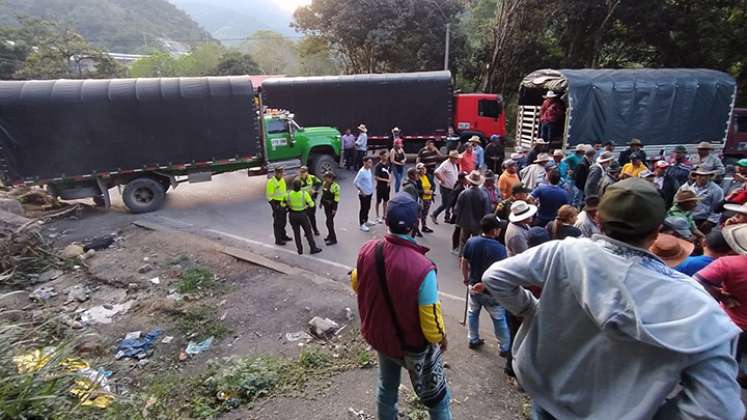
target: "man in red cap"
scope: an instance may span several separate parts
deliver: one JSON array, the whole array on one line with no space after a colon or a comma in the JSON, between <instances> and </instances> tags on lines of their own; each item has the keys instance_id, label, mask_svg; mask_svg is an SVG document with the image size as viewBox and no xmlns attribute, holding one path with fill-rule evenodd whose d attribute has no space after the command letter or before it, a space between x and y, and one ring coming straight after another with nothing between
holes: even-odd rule
<instances>
[{"instance_id":1,"label":"man in red cap","mask_svg":"<svg viewBox=\"0 0 747 420\"><path fill-rule=\"evenodd\" d=\"M664 160L658 160L655 165L653 182L664 199L666 204L667 208L671 208L676 191L679 187L674 178L670 176L667 170L671 164Z\"/></svg>"}]
</instances>

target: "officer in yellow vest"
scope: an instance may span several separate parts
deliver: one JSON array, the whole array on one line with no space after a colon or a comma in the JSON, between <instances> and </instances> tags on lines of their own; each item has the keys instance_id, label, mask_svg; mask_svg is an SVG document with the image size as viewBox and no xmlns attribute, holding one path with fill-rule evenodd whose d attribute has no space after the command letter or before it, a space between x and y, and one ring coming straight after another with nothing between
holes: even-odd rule
<instances>
[{"instance_id":1,"label":"officer in yellow vest","mask_svg":"<svg viewBox=\"0 0 747 420\"><path fill-rule=\"evenodd\" d=\"M328 171L323 176L321 203L324 209L326 218L326 226L328 230L328 235L325 239L326 246L337 244L336 234L334 228L334 220L340 199L341 190L339 184L335 181L336 175L332 172Z\"/></svg>"},{"instance_id":2,"label":"officer in yellow vest","mask_svg":"<svg viewBox=\"0 0 747 420\"><path fill-rule=\"evenodd\" d=\"M299 175L297 179L300 179L302 183L302 190L308 192L315 203L321 188L322 182L316 176L309 174L309 170L307 166L301 166L299 170ZM316 207L314 206L307 209L309 219L315 235L319 237L320 233L317 227L316 218Z\"/></svg>"},{"instance_id":3,"label":"officer in yellow vest","mask_svg":"<svg viewBox=\"0 0 747 420\"><path fill-rule=\"evenodd\" d=\"M308 216L308 209L314 206L314 202L308 192L302 190L302 181L299 179L295 179L292 184L293 190L288 192L286 202L289 212L290 223L292 228L297 249L299 255L303 254L303 249L301 237L301 228L302 228L309 244L311 254L315 254L323 251L316 246Z\"/></svg>"},{"instance_id":4,"label":"officer in yellow vest","mask_svg":"<svg viewBox=\"0 0 747 420\"><path fill-rule=\"evenodd\" d=\"M275 167L274 176L269 179L266 185L266 197L272 209L275 244L280 245L284 245L292 239L287 235L285 228L287 223L287 211L285 207L285 202L287 193L283 167Z\"/></svg>"}]
</instances>

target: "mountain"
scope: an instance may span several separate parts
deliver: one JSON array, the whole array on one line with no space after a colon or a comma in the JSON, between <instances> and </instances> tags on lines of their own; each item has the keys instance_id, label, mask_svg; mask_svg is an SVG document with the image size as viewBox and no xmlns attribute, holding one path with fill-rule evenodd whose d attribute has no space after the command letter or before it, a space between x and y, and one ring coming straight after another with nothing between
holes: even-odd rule
<instances>
[{"instance_id":1,"label":"mountain","mask_svg":"<svg viewBox=\"0 0 747 420\"><path fill-rule=\"evenodd\" d=\"M17 24L17 17L22 16L46 19L69 25L82 35L92 44L104 50L121 53L138 53L149 52L155 49L176 52L186 50L190 46L213 38L184 12L165 0L0 0L0 26L12 26Z\"/></svg>"},{"instance_id":2,"label":"mountain","mask_svg":"<svg viewBox=\"0 0 747 420\"><path fill-rule=\"evenodd\" d=\"M269 0L168 0L173 4L188 14L211 34L215 38L227 45L239 45L242 39L259 30L271 30L286 36L299 36L290 26L292 19L292 12L284 9Z\"/></svg>"}]
</instances>

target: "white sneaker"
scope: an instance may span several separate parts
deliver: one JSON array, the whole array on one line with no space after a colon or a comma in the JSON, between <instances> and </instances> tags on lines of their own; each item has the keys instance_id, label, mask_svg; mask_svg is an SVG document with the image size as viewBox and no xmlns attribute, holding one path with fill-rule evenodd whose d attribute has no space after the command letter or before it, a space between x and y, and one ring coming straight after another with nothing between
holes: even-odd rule
<instances>
[{"instance_id":1,"label":"white sneaker","mask_svg":"<svg viewBox=\"0 0 747 420\"><path fill-rule=\"evenodd\" d=\"M382 217L381 219L380 217L376 219L376 223L381 224L383 223Z\"/></svg>"},{"instance_id":2,"label":"white sneaker","mask_svg":"<svg viewBox=\"0 0 747 420\"><path fill-rule=\"evenodd\" d=\"M378 223L370 221L369 221L365 223L367 224L365 225L370 226L374 226Z\"/></svg>"},{"instance_id":3,"label":"white sneaker","mask_svg":"<svg viewBox=\"0 0 747 420\"><path fill-rule=\"evenodd\" d=\"M360 226L360 229L365 232L369 232L370 230L370 228L365 224L364 224Z\"/></svg>"}]
</instances>

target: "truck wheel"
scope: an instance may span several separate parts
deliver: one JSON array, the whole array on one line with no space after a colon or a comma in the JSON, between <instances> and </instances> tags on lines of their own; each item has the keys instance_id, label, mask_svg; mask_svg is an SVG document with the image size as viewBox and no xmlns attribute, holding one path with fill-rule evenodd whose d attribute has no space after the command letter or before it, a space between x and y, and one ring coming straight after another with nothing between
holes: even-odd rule
<instances>
[{"instance_id":1,"label":"truck wheel","mask_svg":"<svg viewBox=\"0 0 747 420\"><path fill-rule=\"evenodd\" d=\"M333 156L325 154L312 154L309 160L309 166L312 173L318 177L321 177L325 172L330 171L334 172L338 165L336 161Z\"/></svg>"},{"instance_id":2,"label":"truck wheel","mask_svg":"<svg viewBox=\"0 0 747 420\"><path fill-rule=\"evenodd\" d=\"M162 184L156 180L146 177L141 178L137 178L127 183L122 195L123 200L127 208L133 213L144 213L157 210L162 207L165 199L165 191Z\"/></svg>"}]
</instances>

